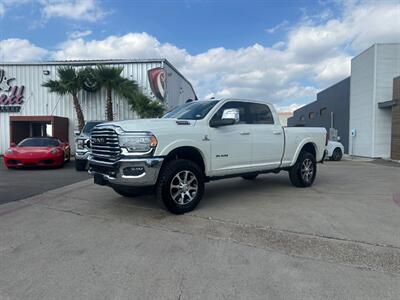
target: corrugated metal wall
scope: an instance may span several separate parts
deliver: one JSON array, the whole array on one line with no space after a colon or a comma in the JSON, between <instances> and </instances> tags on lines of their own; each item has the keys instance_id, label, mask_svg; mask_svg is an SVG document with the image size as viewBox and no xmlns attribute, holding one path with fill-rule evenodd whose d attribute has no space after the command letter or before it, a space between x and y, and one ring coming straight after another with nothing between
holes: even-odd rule
<instances>
[{"instance_id":1,"label":"corrugated metal wall","mask_svg":"<svg viewBox=\"0 0 400 300\"><path fill-rule=\"evenodd\" d=\"M26 65L20 64L14 65L4 64L0 64L0 69L4 69L5 73L8 78L14 77L17 79L12 83L19 86L25 85L24 98L24 102L20 112L16 113L0 113L0 153L3 153L9 146L9 117L13 115L50 115L61 116L69 118L69 139L72 145L74 140L73 131L77 123L75 112L70 95L62 96L49 92L47 88L40 86L48 80L57 78L57 69L59 65L52 63L47 64L36 64ZM124 67L123 74L124 77L137 81L144 93L155 99L152 93L148 79L147 70L158 67L167 66L172 78L172 84L168 83L169 77L167 80L167 108L173 107L184 102L184 98L180 98L176 96L178 90L190 91L188 97L193 99L194 93L190 85L176 72L161 60L157 61L124 63L103 63L107 65L120 66ZM105 119L105 90L95 93L81 92L79 96L84 114L86 120L101 120ZM113 95L113 99L115 120L130 119L135 118L135 114L130 109L126 100ZM49 76L42 73L46 70L50 71ZM176 79L177 77L183 79L178 83ZM80 62L87 67L88 62Z\"/></svg>"}]
</instances>

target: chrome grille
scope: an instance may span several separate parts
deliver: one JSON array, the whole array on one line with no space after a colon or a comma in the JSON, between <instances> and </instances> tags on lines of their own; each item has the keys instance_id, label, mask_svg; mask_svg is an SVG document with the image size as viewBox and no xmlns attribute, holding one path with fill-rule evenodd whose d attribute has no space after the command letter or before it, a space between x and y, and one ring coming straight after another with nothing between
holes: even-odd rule
<instances>
[{"instance_id":1,"label":"chrome grille","mask_svg":"<svg viewBox=\"0 0 400 300\"><path fill-rule=\"evenodd\" d=\"M92 129L90 143L91 147L91 151L94 158L100 160L106 160L113 161L118 159L121 151L119 146L118 139L118 135L114 129L101 127Z\"/></svg>"}]
</instances>

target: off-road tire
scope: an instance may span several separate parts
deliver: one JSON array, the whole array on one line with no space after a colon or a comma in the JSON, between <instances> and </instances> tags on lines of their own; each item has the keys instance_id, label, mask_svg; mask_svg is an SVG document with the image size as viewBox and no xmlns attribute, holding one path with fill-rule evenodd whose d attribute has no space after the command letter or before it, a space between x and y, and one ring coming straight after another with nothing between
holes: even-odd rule
<instances>
[{"instance_id":1,"label":"off-road tire","mask_svg":"<svg viewBox=\"0 0 400 300\"><path fill-rule=\"evenodd\" d=\"M183 214L192 211L198 204L202 198L204 193L204 174L200 167L192 161L184 159L177 159L167 163L160 171L160 172L156 188L156 195L158 200L163 203L167 210L174 214ZM171 194L172 193L171 188L172 181L176 180L176 176L182 172L185 172L188 171L193 175L194 175L197 181L197 190L195 195L192 200L187 203L183 204L178 204L173 198Z\"/></svg>"},{"instance_id":2,"label":"off-road tire","mask_svg":"<svg viewBox=\"0 0 400 300\"><path fill-rule=\"evenodd\" d=\"M75 167L76 171L85 171L87 162L86 160L75 160Z\"/></svg>"},{"instance_id":3,"label":"off-road tire","mask_svg":"<svg viewBox=\"0 0 400 300\"><path fill-rule=\"evenodd\" d=\"M333 161L340 161L342 158L343 154L341 149L339 148L335 148L332 154L331 159Z\"/></svg>"},{"instance_id":4,"label":"off-road tire","mask_svg":"<svg viewBox=\"0 0 400 300\"><path fill-rule=\"evenodd\" d=\"M297 187L308 187L312 185L315 179L317 171L317 166L315 157L311 153L304 151L302 151L299 156L294 166L291 167L289 171L289 177L292 184ZM305 176L305 173L301 170L306 166L303 164L308 164L310 161L312 168L313 171L311 176Z\"/></svg>"},{"instance_id":5,"label":"off-road tire","mask_svg":"<svg viewBox=\"0 0 400 300\"><path fill-rule=\"evenodd\" d=\"M250 174L242 175L241 177L246 180L255 180L259 174L255 173L256 174Z\"/></svg>"}]
</instances>

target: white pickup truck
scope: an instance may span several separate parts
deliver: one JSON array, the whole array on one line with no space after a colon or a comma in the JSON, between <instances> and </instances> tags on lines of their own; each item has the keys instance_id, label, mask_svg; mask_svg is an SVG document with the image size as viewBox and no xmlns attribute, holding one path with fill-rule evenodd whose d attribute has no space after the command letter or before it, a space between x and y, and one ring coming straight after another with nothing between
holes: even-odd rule
<instances>
[{"instance_id":1,"label":"white pickup truck","mask_svg":"<svg viewBox=\"0 0 400 300\"><path fill-rule=\"evenodd\" d=\"M152 189L170 212L180 214L193 210L203 197L205 182L213 180L239 176L247 180L254 180L260 173L278 172L282 170L288 171L292 184L298 187L310 187L316 178L317 162L322 162L325 154L326 132L325 128L282 127L276 112L272 105L262 101L253 101L238 99L218 100L196 101L182 105L169 112L162 119L143 119L104 123L95 127L91 133L92 154L89 158L89 173L93 175L95 184L107 185L123 196L135 196L146 190Z\"/></svg>"}]
</instances>

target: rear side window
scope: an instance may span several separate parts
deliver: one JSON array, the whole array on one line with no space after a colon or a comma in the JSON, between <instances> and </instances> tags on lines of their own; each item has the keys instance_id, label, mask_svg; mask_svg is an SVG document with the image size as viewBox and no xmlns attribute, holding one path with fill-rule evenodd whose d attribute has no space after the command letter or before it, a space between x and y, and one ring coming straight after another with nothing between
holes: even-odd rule
<instances>
[{"instance_id":1,"label":"rear side window","mask_svg":"<svg viewBox=\"0 0 400 300\"><path fill-rule=\"evenodd\" d=\"M220 120L222 117L223 111L226 109L236 108L239 109L239 124L248 124L250 123L248 111L248 104L244 102L236 101L231 101L226 103L216 112L212 118L212 120Z\"/></svg>"},{"instance_id":2,"label":"rear side window","mask_svg":"<svg viewBox=\"0 0 400 300\"><path fill-rule=\"evenodd\" d=\"M274 121L273 116L268 106L264 104L254 103L249 103L249 107L250 119L251 124L274 124Z\"/></svg>"}]
</instances>

